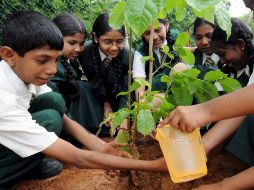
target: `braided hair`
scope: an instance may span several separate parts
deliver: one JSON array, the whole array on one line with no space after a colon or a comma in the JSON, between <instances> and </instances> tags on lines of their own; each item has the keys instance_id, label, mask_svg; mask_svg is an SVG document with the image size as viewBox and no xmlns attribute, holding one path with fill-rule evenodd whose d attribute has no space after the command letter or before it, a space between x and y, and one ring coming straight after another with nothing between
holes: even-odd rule
<instances>
[{"instance_id":1,"label":"braided hair","mask_svg":"<svg viewBox=\"0 0 254 190\"><path fill-rule=\"evenodd\" d=\"M121 80L122 74L124 70L122 61L123 51L120 52L116 57L112 59L112 63L111 68L112 66L115 70L114 81L114 85L111 91L109 91L111 90L106 88L106 70L103 66L102 68L102 63L99 51L99 45L94 38L98 38L103 35L113 30L109 25L108 20L109 20L109 16L107 12L100 14L96 19L93 25L92 30L92 38L93 36L92 43L93 41L92 48L92 54L94 62L93 63L89 63L89 66L93 69L95 73L93 86L93 90L98 98L102 101L104 101L107 99L107 95L115 95L122 91L122 84L120 80ZM120 32L124 36L122 37L126 37L126 33L123 25L119 30L116 31Z\"/></svg>"},{"instance_id":2,"label":"braided hair","mask_svg":"<svg viewBox=\"0 0 254 190\"><path fill-rule=\"evenodd\" d=\"M81 20L80 20L71 13L69 12L65 12L56 16L53 20L53 21L58 27L62 33L63 37L68 36L72 36L76 34L77 33L84 33L86 37L87 35L86 29L85 27ZM60 61L66 70L65 75L66 79L65 84L61 85L60 89L61 93L69 99L72 100L78 97L79 97L80 91L78 84L75 83L75 81L72 70L70 62L69 63L63 55Z\"/></svg>"},{"instance_id":3,"label":"braided hair","mask_svg":"<svg viewBox=\"0 0 254 190\"><path fill-rule=\"evenodd\" d=\"M226 48L230 45L234 45L233 46L237 44L239 39L241 39L244 41L245 45L246 52L249 58L252 58L254 55L254 46L252 41L253 39L253 34L249 28L242 22L239 20L235 18L232 18L231 21L232 24L231 33L230 37L227 40L227 35L225 31L223 31L220 27L216 27L212 35L211 41L211 45L213 49L222 48ZM245 64L249 64L250 68L253 68L253 61L252 63L249 61L250 62ZM229 72L233 72L233 69L232 71ZM229 68L228 68L229 70L231 69Z\"/></svg>"}]
</instances>

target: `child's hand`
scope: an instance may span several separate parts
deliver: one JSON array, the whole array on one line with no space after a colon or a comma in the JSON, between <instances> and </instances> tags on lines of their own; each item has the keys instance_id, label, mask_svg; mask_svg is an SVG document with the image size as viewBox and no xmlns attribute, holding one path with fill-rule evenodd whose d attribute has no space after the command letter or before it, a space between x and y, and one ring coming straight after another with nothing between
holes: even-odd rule
<instances>
[{"instance_id":1,"label":"child's hand","mask_svg":"<svg viewBox=\"0 0 254 190\"><path fill-rule=\"evenodd\" d=\"M209 122L209 116L207 116L208 114L205 109L203 105L204 104L196 104L198 105L186 106L180 106L175 109L171 112L169 114L163 121L159 123L158 127L161 127L168 124L185 132L191 132L197 128L199 128L205 125Z\"/></svg>"},{"instance_id":2,"label":"child's hand","mask_svg":"<svg viewBox=\"0 0 254 190\"><path fill-rule=\"evenodd\" d=\"M124 147L129 146L125 143L118 143L114 141L112 141L108 143L102 145L100 149L98 151L102 153L112 154L113 155L129 158L133 158L132 155L125 151L123 151L116 148L120 147Z\"/></svg>"}]
</instances>

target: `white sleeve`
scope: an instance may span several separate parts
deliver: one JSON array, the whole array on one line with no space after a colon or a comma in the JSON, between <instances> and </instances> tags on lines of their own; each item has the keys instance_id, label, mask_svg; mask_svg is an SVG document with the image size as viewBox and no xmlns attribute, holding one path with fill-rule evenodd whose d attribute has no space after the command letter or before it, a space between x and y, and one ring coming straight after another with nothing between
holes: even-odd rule
<instances>
[{"instance_id":1,"label":"white sleeve","mask_svg":"<svg viewBox=\"0 0 254 190\"><path fill-rule=\"evenodd\" d=\"M45 84L46 85L38 86L34 87L36 88L36 95L40 95L45 93L50 92L53 90Z\"/></svg>"},{"instance_id":2,"label":"white sleeve","mask_svg":"<svg viewBox=\"0 0 254 190\"><path fill-rule=\"evenodd\" d=\"M11 93L4 91L0 90L0 97L5 97L0 99L0 144L10 149L22 157L27 157L42 151L54 143L58 138L55 133L49 132L43 127L36 123L32 118L31 114L24 108L22 104L21 105L17 96Z\"/></svg>"},{"instance_id":3,"label":"white sleeve","mask_svg":"<svg viewBox=\"0 0 254 190\"><path fill-rule=\"evenodd\" d=\"M139 77L146 78L145 67L145 63L143 63L141 62L141 58L143 57L139 52L135 51L134 55L133 64L132 75L133 73L133 78L137 78Z\"/></svg>"}]
</instances>

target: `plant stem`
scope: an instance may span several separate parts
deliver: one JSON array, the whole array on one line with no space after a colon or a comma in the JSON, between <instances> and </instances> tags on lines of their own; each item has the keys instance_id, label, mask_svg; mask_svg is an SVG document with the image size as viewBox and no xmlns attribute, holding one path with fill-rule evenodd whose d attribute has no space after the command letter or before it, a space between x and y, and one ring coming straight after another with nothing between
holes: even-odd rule
<instances>
[{"instance_id":1,"label":"plant stem","mask_svg":"<svg viewBox=\"0 0 254 190\"><path fill-rule=\"evenodd\" d=\"M154 28L154 22L152 22L150 34L149 45L149 58L150 56L149 65L149 78L148 82L152 85L153 71L153 58L152 60L153 56L153 44ZM149 92L151 92L151 89L148 89Z\"/></svg>"}]
</instances>

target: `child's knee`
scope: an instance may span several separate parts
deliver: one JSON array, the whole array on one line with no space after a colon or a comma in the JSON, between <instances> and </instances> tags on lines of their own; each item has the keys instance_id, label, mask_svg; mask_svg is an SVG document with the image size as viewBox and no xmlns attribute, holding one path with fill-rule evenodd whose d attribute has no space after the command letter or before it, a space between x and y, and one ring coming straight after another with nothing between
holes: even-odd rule
<instances>
[{"instance_id":1,"label":"child's knee","mask_svg":"<svg viewBox=\"0 0 254 190\"><path fill-rule=\"evenodd\" d=\"M66 110L65 103L65 102L61 94L54 92L51 92L43 94L44 98L46 99L49 104L51 104L51 109L56 110L62 117Z\"/></svg>"},{"instance_id":2,"label":"child's knee","mask_svg":"<svg viewBox=\"0 0 254 190\"><path fill-rule=\"evenodd\" d=\"M63 122L62 114L61 116L58 111L50 109L46 110L45 110L40 113L42 115L40 116L45 118L44 122L46 123L42 124L48 131L53 132L54 132L59 136L62 130Z\"/></svg>"}]
</instances>

